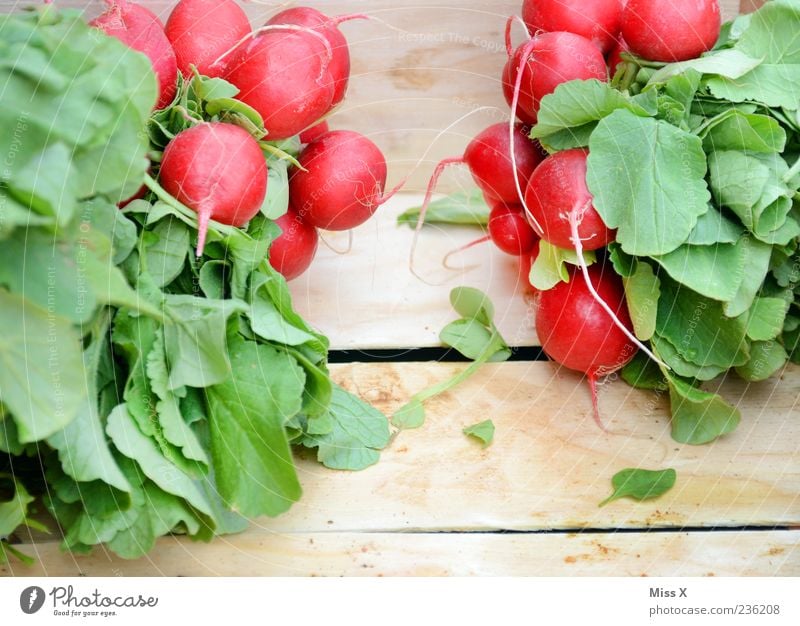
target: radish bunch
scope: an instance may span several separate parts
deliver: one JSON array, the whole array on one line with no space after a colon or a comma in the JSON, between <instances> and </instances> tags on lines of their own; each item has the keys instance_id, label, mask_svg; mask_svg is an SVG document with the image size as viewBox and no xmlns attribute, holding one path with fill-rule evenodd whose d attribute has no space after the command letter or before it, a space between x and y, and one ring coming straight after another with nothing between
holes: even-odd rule
<instances>
[{"instance_id":1,"label":"radish bunch","mask_svg":"<svg viewBox=\"0 0 800 626\"><path fill-rule=\"evenodd\" d=\"M343 22L367 17L361 14L330 17L310 7L295 7L276 14L261 26L253 27L236 0L179 0L164 26L152 12L127 0L107 0L108 9L91 24L148 56L159 79L160 94L153 120L163 153L151 170L159 175L147 185L163 200L165 194L197 214L197 256L203 256L209 228L231 227L244 228L260 213L274 220L283 232L273 241L268 261L289 280L307 270L317 250L317 229L348 230L366 221L392 193L385 193L387 166L381 150L367 137L351 131L330 131L326 119L345 96L350 76L350 55L347 42L339 27Z\"/></svg>"}]
</instances>

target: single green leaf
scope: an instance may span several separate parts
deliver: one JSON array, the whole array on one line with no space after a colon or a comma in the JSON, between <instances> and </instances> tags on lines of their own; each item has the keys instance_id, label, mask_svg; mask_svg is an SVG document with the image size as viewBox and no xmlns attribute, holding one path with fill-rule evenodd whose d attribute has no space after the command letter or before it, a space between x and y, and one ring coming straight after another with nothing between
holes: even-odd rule
<instances>
[{"instance_id":1,"label":"single green leaf","mask_svg":"<svg viewBox=\"0 0 800 626\"><path fill-rule=\"evenodd\" d=\"M708 128L702 135L704 143L704 148L707 152L736 150L765 153L782 152L786 144L786 133L777 121L768 115L754 114L747 114L732 108L727 114L721 114L716 122L709 122Z\"/></svg>"},{"instance_id":2,"label":"single green leaf","mask_svg":"<svg viewBox=\"0 0 800 626\"><path fill-rule=\"evenodd\" d=\"M655 115L655 110L648 110L622 92L599 80L571 80L557 86L554 92L542 98L537 118L537 123L530 132L531 138L538 139L546 149L551 152L589 145L589 139L598 122L618 109L625 109L635 116L646 117Z\"/></svg>"},{"instance_id":3,"label":"single green leaf","mask_svg":"<svg viewBox=\"0 0 800 626\"><path fill-rule=\"evenodd\" d=\"M306 375L292 357L271 347L237 339L229 344L232 373L227 380L206 389L209 412L211 447L219 494L230 508L248 517L263 515L276 516L286 511L302 494L283 424L300 410Z\"/></svg>"},{"instance_id":4,"label":"single green leaf","mask_svg":"<svg viewBox=\"0 0 800 626\"><path fill-rule=\"evenodd\" d=\"M750 308L756 296L761 289L768 272L772 250L771 246L752 238L745 237L740 242L746 253L746 259L743 266L745 270L742 274L742 280L735 297L723 304L723 311L727 317L736 317L742 314Z\"/></svg>"},{"instance_id":5,"label":"single green leaf","mask_svg":"<svg viewBox=\"0 0 800 626\"><path fill-rule=\"evenodd\" d=\"M450 302L455 311L464 318L475 320L486 326L491 326L494 315L494 307L487 295L477 289L469 287L456 287L450 291Z\"/></svg>"},{"instance_id":6,"label":"single green leaf","mask_svg":"<svg viewBox=\"0 0 800 626\"><path fill-rule=\"evenodd\" d=\"M230 267L225 261L217 260L209 260L202 264L199 272L198 281L204 295L210 299L223 300L226 295L226 285L229 279Z\"/></svg>"},{"instance_id":7,"label":"single green leaf","mask_svg":"<svg viewBox=\"0 0 800 626\"><path fill-rule=\"evenodd\" d=\"M654 335L660 294L660 280L653 272L652 268L647 262L639 261L636 265L636 270L631 276L623 278L626 299L636 335L641 341L647 341Z\"/></svg>"},{"instance_id":8,"label":"single green leaf","mask_svg":"<svg viewBox=\"0 0 800 626\"><path fill-rule=\"evenodd\" d=\"M663 83L672 77L677 76L689 70L693 70L705 74L717 75L732 79L737 79L758 66L760 62L760 57L752 58L738 49L726 49L708 53L699 58L665 65L653 74L649 81L651 85Z\"/></svg>"},{"instance_id":9,"label":"single green leaf","mask_svg":"<svg viewBox=\"0 0 800 626\"><path fill-rule=\"evenodd\" d=\"M42 440L67 426L75 417L87 400L86 377L80 339L74 327L64 318L56 316L22 297L0 289L0 327L3 331L0 341L0 400L13 414L21 442L25 443Z\"/></svg>"},{"instance_id":10,"label":"single green leaf","mask_svg":"<svg viewBox=\"0 0 800 626\"><path fill-rule=\"evenodd\" d=\"M687 378L696 379L702 381L708 381L716 378L728 370L728 366L720 366L709 364L705 361L701 362L696 362L690 361L683 357L669 340L655 333L651 340L653 349L658 355L662 361L666 363L674 374Z\"/></svg>"},{"instance_id":11,"label":"single green leaf","mask_svg":"<svg viewBox=\"0 0 800 626\"><path fill-rule=\"evenodd\" d=\"M672 376L667 376L670 388L672 436L675 441L693 445L700 445L708 443L721 436L735 430L741 418L739 410L726 402L718 395L700 390L681 380Z\"/></svg>"},{"instance_id":12,"label":"single green leaf","mask_svg":"<svg viewBox=\"0 0 800 626\"><path fill-rule=\"evenodd\" d=\"M739 241L744 230L740 224L736 223L712 206L708 211L699 217L697 223L687 239L686 244L697 246L709 246L721 243L733 244Z\"/></svg>"},{"instance_id":13,"label":"single green leaf","mask_svg":"<svg viewBox=\"0 0 800 626\"><path fill-rule=\"evenodd\" d=\"M570 282L570 271L568 264L574 267L578 265L578 258L575 250L559 248L550 244L544 240L539 241L539 251L531 267L529 278L530 283L537 289L541 291L549 290L560 282ZM594 251L584 251L584 259L588 266L596 262L596 255Z\"/></svg>"},{"instance_id":14,"label":"single green leaf","mask_svg":"<svg viewBox=\"0 0 800 626\"><path fill-rule=\"evenodd\" d=\"M329 433L318 436L309 435L305 438L306 444L318 448L318 460L326 467L343 470L361 470L377 462L380 456L380 450L386 447L390 440L389 422L384 415L368 404L334 384L329 414L332 428Z\"/></svg>"},{"instance_id":15,"label":"single green leaf","mask_svg":"<svg viewBox=\"0 0 800 626\"><path fill-rule=\"evenodd\" d=\"M698 217L707 211L710 195L705 181L706 161L700 138L664 122L637 116L626 110L618 110L601 121L591 138L587 169L587 184L594 197L594 206L609 227L618 229L617 240L627 254L645 256L669 253L685 242L696 225Z\"/></svg>"},{"instance_id":16,"label":"single green leaf","mask_svg":"<svg viewBox=\"0 0 800 626\"><path fill-rule=\"evenodd\" d=\"M237 99L225 97L220 97L206 102L205 107L206 113L211 116L215 116L235 114L241 115L259 129L264 129L264 121L260 114L252 107Z\"/></svg>"},{"instance_id":17,"label":"single green leaf","mask_svg":"<svg viewBox=\"0 0 800 626\"><path fill-rule=\"evenodd\" d=\"M482 442L484 448L488 447L493 442L495 430L495 426L492 420L486 420L467 427L463 429L463 433L468 437L472 437Z\"/></svg>"},{"instance_id":18,"label":"single green leaf","mask_svg":"<svg viewBox=\"0 0 800 626\"><path fill-rule=\"evenodd\" d=\"M640 350L629 363L622 368L621 372L621 376L626 383L635 388L659 391L666 391L668 387L666 379L657 365L645 354Z\"/></svg>"},{"instance_id":19,"label":"single green leaf","mask_svg":"<svg viewBox=\"0 0 800 626\"><path fill-rule=\"evenodd\" d=\"M239 93L239 89L232 84L221 78L215 77L211 78L207 77L194 77L192 86L196 91L199 97L205 100L213 100L221 98L233 98Z\"/></svg>"},{"instance_id":20,"label":"single green leaf","mask_svg":"<svg viewBox=\"0 0 800 626\"><path fill-rule=\"evenodd\" d=\"M424 407L421 401L413 399L404 405L393 414L391 421L394 426L401 429L412 429L421 427L424 423L425 419Z\"/></svg>"},{"instance_id":21,"label":"single green leaf","mask_svg":"<svg viewBox=\"0 0 800 626\"><path fill-rule=\"evenodd\" d=\"M140 258L143 266L153 279L156 286L162 287L171 283L180 273L184 265L189 250L190 236L188 227L173 216L167 216L162 220L151 230L145 232L145 244L142 248Z\"/></svg>"},{"instance_id":22,"label":"single green leaf","mask_svg":"<svg viewBox=\"0 0 800 626\"><path fill-rule=\"evenodd\" d=\"M459 225L487 226L490 210L480 190L475 190L470 192L457 192L431 202L428 206L425 218L425 224L437 223ZM402 213L398 218L398 225L407 225L415 228L420 214L421 207L413 207Z\"/></svg>"},{"instance_id":23,"label":"single green leaf","mask_svg":"<svg viewBox=\"0 0 800 626\"><path fill-rule=\"evenodd\" d=\"M268 218L273 220L277 219L286 213L289 207L289 188L288 163L284 160L277 159L269 161L267 193L261 208L261 214Z\"/></svg>"},{"instance_id":24,"label":"single green leaf","mask_svg":"<svg viewBox=\"0 0 800 626\"><path fill-rule=\"evenodd\" d=\"M789 308L789 302L782 298L772 297L757 297L747 313L743 314L747 335L751 340L764 342L777 338L783 329L785 318Z\"/></svg>"},{"instance_id":25,"label":"single green leaf","mask_svg":"<svg viewBox=\"0 0 800 626\"><path fill-rule=\"evenodd\" d=\"M784 368L788 359L787 352L778 341L772 340L768 341L754 341L750 346L751 358L746 364L736 368L736 372L740 377L749 382L758 382L766 380L776 374Z\"/></svg>"},{"instance_id":26,"label":"single green leaf","mask_svg":"<svg viewBox=\"0 0 800 626\"><path fill-rule=\"evenodd\" d=\"M720 244L713 245L684 245L665 255L652 257L675 280L702 295L715 300L726 302L732 300L738 292L747 270L746 266L747 252L744 245Z\"/></svg>"},{"instance_id":27,"label":"single green leaf","mask_svg":"<svg viewBox=\"0 0 800 626\"><path fill-rule=\"evenodd\" d=\"M657 498L670 490L675 484L677 475L674 469L656 470L648 470L636 468L629 468L616 473L612 478L613 493L599 504L601 507L615 500L626 497L641 501Z\"/></svg>"},{"instance_id":28,"label":"single green leaf","mask_svg":"<svg viewBox=\"0 0 800 626\"><path fill-rule=\"evenodd\" d=\"M478 359L488 351L492 353L490 361L495 362L507 360L512 354L508 347L498 345L498 335L475 319L461 319L448 324L439 334L441 342L455 349L463 355L472 360Z\"/></svg>"}]
</instances>

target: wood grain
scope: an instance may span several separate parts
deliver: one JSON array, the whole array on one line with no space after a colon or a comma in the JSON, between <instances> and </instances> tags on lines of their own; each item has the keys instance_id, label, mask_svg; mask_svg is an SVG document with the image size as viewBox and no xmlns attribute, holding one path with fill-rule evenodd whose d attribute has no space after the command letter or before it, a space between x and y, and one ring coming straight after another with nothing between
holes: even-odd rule
<instances>
[{"instance_id":1,"label":"wood grain","mask_svg":"<svg viewBox=\"0 0 800 626\"><path fill-rule=\"evenodd\" d=\"M352 78L347 99L331 120L333 127L352 128L370 136L386 152L392 182L410 174L408 191L423 191L433 166L440 158L461 154L469 140L483 128L507 117L508 109L502 96L499 79L506 58L502 34L506 17L520 11L521 0L443 0L433 3L428 0L390 0L308 1L297 2L241 2L254 24L261 24L281 7L300 4L317 7L332 15L366 11L378 20L370 22L350 22L341 26L350 44L352 56ZM89 17L103 11L101 0L61 0L57 5L83 8ZM165 20L175 2L160 0L139 0ZM31 5L33 0L0 0L0 11ZM720 3L725 17L735 16L739 0L724 0ZM456 120L481 107L487 107L452 127ZM442 189L452 188L454 183L445 176ZM522 33L518 31L515 41L521 41Z\"/></svg>"},{"instance_id":2,"label":"wood grain","mask_svg":"<svg viewBox=\"0 0 800 626\"><path fill-rule=\"evenodd\" d=\"M550 534L499 535L487 534L292 533L264 535L250 532L218 539L206 545L172 537L161 539L149 557L129 562L99 550L89 557L74 557L60 551L55 543L24 547L38 559L34 566L0 565L0 576L423 576L800 576L800 531L737 532Z\"/></svg>"},{"instance_id":3,"label":"wood grain","mask_svg":"<svg viewBox=\"0 0 800 626\"><path fill-rule=\"evenodd\" d=\"M488 242L450 258L451 270L443 268L442 262L446 254L485 234L481 228L426 226L421 233L415 257L416 276L409 270L409 258L414 232L409 226L396 226L396 216L407 208L421 202L422 196L403 194L394 198L369 221L353 231L352 249L346 254L337 254L325 245L321 245L316 259L307 273L290 284L294 303L301 315L329 337L332 349L414 348L439 345L438 332L457 316L449 305L448 292L455 286L466 285L478 288L488 293L496 307L496 321L502 334L512 346L536 345L531 302L522 295L517 259L501 252ZM335 249L342 250L348 247L348 234L326 233L322 235Z\"/></svg>"}]
</instances>

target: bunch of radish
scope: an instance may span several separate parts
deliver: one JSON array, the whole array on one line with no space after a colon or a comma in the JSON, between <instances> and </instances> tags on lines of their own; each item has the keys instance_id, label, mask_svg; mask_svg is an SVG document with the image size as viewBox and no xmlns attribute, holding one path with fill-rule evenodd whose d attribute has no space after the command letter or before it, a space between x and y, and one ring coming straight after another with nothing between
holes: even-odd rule
<instances>
[{"instance_id":1,"label":"bunch of radish","mask_svg":"<svg viewBox=\"0 0 800 626\"><path fill-rule=\"evenodd\" d=\"M160 94L156 110L172 107L186 115L181 87L203 77L230 84L236 94L227 100L231 109L251 111L249 119L209 115L171 137L158 163L153 163L161 188L197 215L197 255L202 256L210 223L244 227L261 211L268 193L268 157L279 154L294 164L289 171L289 208L280 216L272 215L283 232L273 243L268 258L273 267L289 280L301 275L311 264L318 246L318 229L349 230L366 221L391 194L384 194L387 172L385 157L369 138L353 131L329 130L326 119L344 99L350 75L350 57L347 41L338 26L348 20L367 17L361 14L330 17L310 7L289 8L272 17L262 26L253 28L241 7L233 0L179 0L164 26L150 10L126 0L106 0L109 8L91 24L148 56L158 77ZM296 145L295 152L277 146Z\"/></svg>"},{"instance_id":2,"label":"bunch of radish","mask_svg":"<svg viewBox=\"0 0 800 626\"><path fill-rule=\"evenodd\" d=\"M608 82L629 53L656 63L692 59L713 47L721 30L718 0L675 0L668 3L644 0L524 0L521 18L509 18L506 28L507 60L500 76L504 97L511 110L509 123L494 124L479 134L468 146L463 156L442 161L433 172L417 227L423 224L426 210L442 169L456 163L466 164L489 206L488 237L501 251L520 257L520 275L525 285L542 243L576 252L578 261L569 271L569 281L536 293L536 331L546 354L561 365L584 373L590 382L597 419L596 379L624 367L643 346L635 337L620 278L605 260L605 247L615 239L615 232L607 227L595 209L586 182L588 149L572 149L547 155L536 141L527 137L531 126L536 124L541 100L564 82L591 79ZM511 44L511 30L516 23L522 24L527 38L515 48ZM596 252L597 263L589 267L584 252Z\"/></svg>"}]
</instances>

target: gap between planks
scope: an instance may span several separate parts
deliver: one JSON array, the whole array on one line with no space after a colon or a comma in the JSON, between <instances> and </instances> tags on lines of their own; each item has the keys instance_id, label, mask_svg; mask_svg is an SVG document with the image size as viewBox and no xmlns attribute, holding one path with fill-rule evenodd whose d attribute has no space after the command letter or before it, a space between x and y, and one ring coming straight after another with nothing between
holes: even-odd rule
<instances>
[{"instance_id":1,"label":"gap between planks","mask_svg":"<svg viewBox=\"0 0 800 626\"><path fill-rule=\"evenodd\" d=\"M148 557L129 562L99 550L89 557L77 557L61 552L55 543L22 546L38 560L34 566L0 565L0 576L154 576L470 576L796 576L800 575L800 530L732 533L651 533L547 535L455 534L399 534L305 533L259 535L246 532L236 536L218 538L209 544L199 544L175 537L162 538Z\"/></svg>"}]
</instances>

